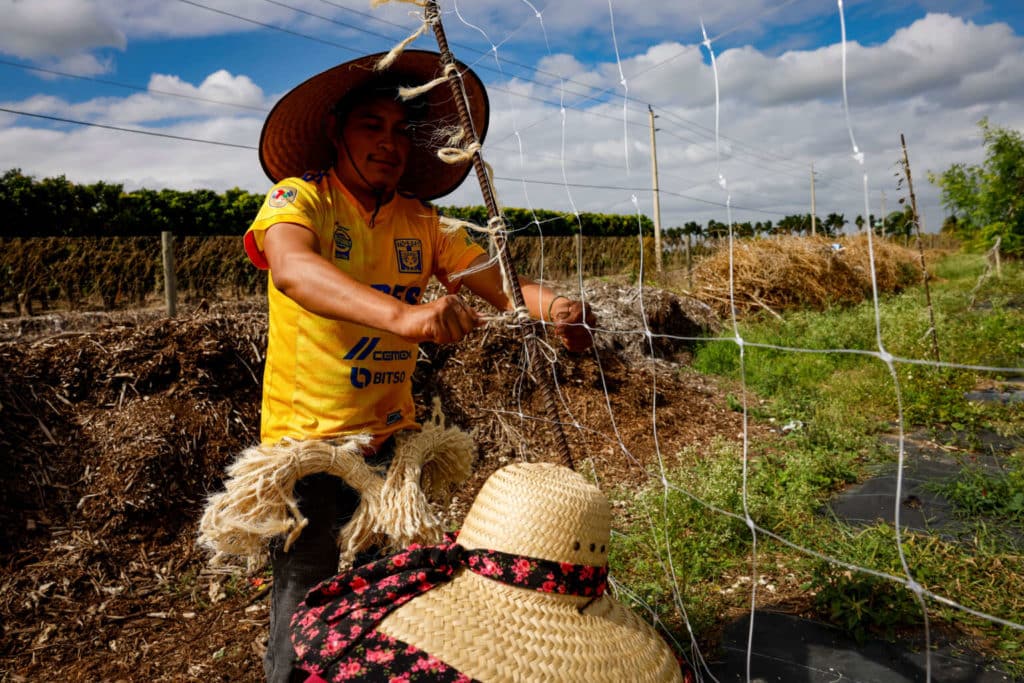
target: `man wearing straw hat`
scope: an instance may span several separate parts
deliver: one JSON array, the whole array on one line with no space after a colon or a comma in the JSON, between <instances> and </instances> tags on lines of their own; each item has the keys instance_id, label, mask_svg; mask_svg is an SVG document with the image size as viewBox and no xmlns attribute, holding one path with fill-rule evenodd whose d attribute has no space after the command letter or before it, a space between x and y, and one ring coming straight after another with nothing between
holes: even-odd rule
<instances>
[{"instance_id":1,"label":"man wearing straw hat","mask_svg":"<svg viewBox=\"0 0 1024 683\"><path fill-rule=\"evenodd\" d=\"M471 153L456 147L462 139L482 140L488 126L488 101L482 81L465 65L455 64L472 118L473 136L460 129L451 90L434 86L447 76L436 52L407 50L395 56L370 55L329 69L300 84L279 101L266 120L260 142L260 161L274 185L245 237L246 253L256 266L269 270L269 330L261 416L261 445L247 450L229 469L225 492L211 497L201 525L201 540L220 554L256 555L270 538L273 589L270 638L264 664L268 680L287 680L293 657L286 630L295 607L309 589L336 571L339 559L365 559L374 547L438 538L441 526L420 492L420 475L437 492L468 475L473 448L468 436L437 422L422 427L416 423L411 384L419 342L456 343L485 321L458 293L462 284L501 311L513 310L499 267L489 267L487 255L459 225L444 227L435 209L426 202L452 192L469 173ZM580 303L520 277L528 315L553 325L554 333L571 352L590 347L593 318ZM425 304L421 300L431 275L438 279L449 293ZM377 469L391 464L383 484Z\"/></svg>"}]
</instances>

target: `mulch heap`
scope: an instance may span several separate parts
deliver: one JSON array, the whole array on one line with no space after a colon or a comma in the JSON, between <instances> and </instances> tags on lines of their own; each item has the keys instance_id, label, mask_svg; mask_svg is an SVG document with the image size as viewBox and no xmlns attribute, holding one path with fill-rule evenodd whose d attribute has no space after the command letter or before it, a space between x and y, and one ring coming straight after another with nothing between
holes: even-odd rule
<instances>
[{"instance_id":1,"label":"mulch heap","mask_svg":"<svg viewBox=\"0 0 1024 683\"><path fill-rule=\"evenodd\" d=\"M221 487L224 468L237 453L258 441L259 390L267 319L259 304L208 307L172 320L134 314L104 316L92 330L68 313L39 326L0 320L0 332L9 331L0 348L0 465L7 476L0 494L0 614L3 625L0 665L8 680L157 681L260 681L267 624L267 575L208 568L206 555L194 544L204 498ZM718 325L708 306L664 291L588 283L587 297L602 323L595 340L600 354L556 354L560 416L579 470L596 473L607 489L644 484L656 452L651 421L657 411L659 447L664 454L740 434L741 415L730 410L716 381L685 370L693 339ZM454 346L426 345L413 382L419 410L424 418L438 396L450 423L471 432L480 448L474 474L448 511L455 525L488 474L511 460L559 461L533 378L550 369L544 353L526 370L519 330L496 321Z\"/></svg>"},{"instance_id":2,"label":"mulch heap","mask_svg":"<svg viewBox=\"0 0 1024 683\"><path fill-rule=\"evenodd\" d=\"M917 251L905 248L885 239L874 238L869 249L868 235L861 235L839 239L786 236L772 239L736 240L731 256L728 247L720 249L699 263L693 273L693 296L711 306L722 319L729 320L733 300L738 316L760 311L776 314L780 311L801 307L822 310L830 306L855 304L872 298L872 256L878 294L898 292L907 287L921 283L920 257ZM733 272L732 291L736 293L730 297L730 266Z\"/></svg>"}]
</instances>

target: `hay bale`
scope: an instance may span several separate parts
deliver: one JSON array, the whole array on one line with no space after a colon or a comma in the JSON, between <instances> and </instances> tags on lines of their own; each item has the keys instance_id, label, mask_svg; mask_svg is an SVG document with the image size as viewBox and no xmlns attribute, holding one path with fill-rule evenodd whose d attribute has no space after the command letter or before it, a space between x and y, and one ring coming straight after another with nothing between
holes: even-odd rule
<instances>
[{"instance_id":1,"label":"hay bale","mask_svg":"<svg viewBox=\"0 0 1024 683\"><path fill-rule=\"evenodd\" d=\"M711 306L721 317L729 318L733 301L738 316L759 310L778 311L796 308L826 309L832 306L858 303L872 296L871 253L866 235L833 239L822 237L785 237L774 239L735 240L732 251L732 292L730 292L730 251L727 243L702 261L694 270L694 296ZM873 240L874 269L879 293L896 292L920 280L917 254L882 238Z\"/></svg>"}]
</instances>

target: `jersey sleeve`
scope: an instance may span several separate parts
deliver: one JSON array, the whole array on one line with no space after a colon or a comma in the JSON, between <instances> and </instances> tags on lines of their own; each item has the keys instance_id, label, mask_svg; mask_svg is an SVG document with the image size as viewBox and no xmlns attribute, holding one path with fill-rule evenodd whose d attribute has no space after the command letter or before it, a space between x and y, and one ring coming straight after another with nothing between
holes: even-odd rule
<instances>
[{"instance_id":1,"label":"jersey sleeve","mask_svg":"<svg viewBox=\"0 0 1024 683\"><path fill-rule=\"evenodd\" d=\"M246 253L252 263L259 268L264 270L269 267L263 248L266 230L275 224L285 222L303 226L315 233L318 213L322 210L322 201L315 185L299 178L286 178L273 186L266 196L259 212L245 234L244 243Z\"/></svg>"},{"instance_id":2,"label":"jersey sleeve","mask_svg":"<svg viewBox=\"0 0 1024 683\"><path fill-rule=\"evenodd\" d=\"M436 210L434 210L434 216L439 234L437 242L436 260L437 266L435 275L445 288L451 293L456 293L461 287L461 279L452 280L451 276L465 269L479 256L487 253L478 243L471 238L464 228L453 230L443 228L437 218Z\"/></svg>"}]
</instances>

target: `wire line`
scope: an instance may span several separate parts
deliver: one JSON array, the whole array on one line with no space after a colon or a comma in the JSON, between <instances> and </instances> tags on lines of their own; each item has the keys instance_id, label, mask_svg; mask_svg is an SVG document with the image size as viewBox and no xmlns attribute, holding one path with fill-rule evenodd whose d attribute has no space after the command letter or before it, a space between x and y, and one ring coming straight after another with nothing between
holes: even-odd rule
<instances>
[{"instance_id":1,"label":"wire line","mask_svg":"<svg viewBox=\"0 0 1024 683\"><path fill-rule=\"evenodd\" d=\"M208 144L240 149L257 150L255 146L238 144L171 134L97 123L22 111L4 107L0 107L0 111L12 114L49 120L59 122L124 132L146 135L156 137Z\"/></svg>"}]
</instances>

